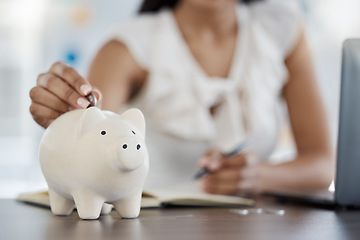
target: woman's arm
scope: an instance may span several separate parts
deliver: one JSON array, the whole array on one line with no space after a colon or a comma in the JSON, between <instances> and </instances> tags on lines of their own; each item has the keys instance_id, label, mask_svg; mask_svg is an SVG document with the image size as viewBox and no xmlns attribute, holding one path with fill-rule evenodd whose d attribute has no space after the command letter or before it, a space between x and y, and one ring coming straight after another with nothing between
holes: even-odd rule
<instances>
[{"instance_id":1,"label":"woman's arm","mask_svg":"<svg viewBox=\"0 0 360 240\"><path fill-rule=\"evenodd\" d=\"M327 187L334 177L335 163L334 153L331 146L331 142L326 115L319 91L317 86L315 74L311 59L310 53L303 33L296 47L286 60L286 64L289 72L289 80L285 87L283 92L286 100L298 154L294 161L289 162L277 165L262 165L259 170L260 178L260 188L265 190L276 188L289 188L293 189L310 188L320 188Z\"/></svg>"},{"instance_id":2,"label":"woman's arm","mask_svg":"<svg viewBox=\"0 0 360 240\"><path fill-rule=\"evenodd\" d=\"M102 100L100 103L102 109L117 112L123 104L129 101L133 96L143 85L148 73L139 66L125 45L116 40L111 40L103 46L93 61L89 72L88 79L92 86L100 90L102 94Z\"/></svg>"},{"instance_id":3,"label":"woman's arm","mask_svg":"<svg viewBox=\"0 0 360 240\"><path fill-rule=\"evenodd\" d=\"M286 64L289 72L289 80L283 90L284 96L287 102L290 119L298 153L296 158L289 162L273 165L266 163L260 163L256 156L251 153L245 153L230 157L223 157L219 152L211 151L202 157L200 161L200 166L208 168L213 172L209 175L199 180L200 187L203 191L216 194L234 194L240 191L261 192L267 191L273 189L318 189L328 187L331 181L334 177L334 157L324 107L322 103L320 94L316 83L316 79L308 47L303 33L296 47L286 60Z\"/></svg>"}]
</instances>

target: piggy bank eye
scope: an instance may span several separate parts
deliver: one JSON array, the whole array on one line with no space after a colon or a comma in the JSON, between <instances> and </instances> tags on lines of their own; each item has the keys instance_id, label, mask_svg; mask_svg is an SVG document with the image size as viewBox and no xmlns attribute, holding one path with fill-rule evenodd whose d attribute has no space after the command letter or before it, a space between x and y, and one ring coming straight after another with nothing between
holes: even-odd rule
<instances>
[{"instance_id":1,"label":"piggy bank eye","mask_svg":"<svg viewBox=\"0 0 360 240\"><path fill-rule=\"evenodd\" d=\"M104 131L101 131L101 135L106 135L106 131L102 130Z\"/></svg>"},{"instance_id":2,"label":"piggy bank eye","mask_svg":"<svg viewBox=\"0 0 360 240\"><path fill-rule=\"evenodd\" d=\"M135 135L136 134L132 129L132 133Z\"/></svg>"}]
</instances>

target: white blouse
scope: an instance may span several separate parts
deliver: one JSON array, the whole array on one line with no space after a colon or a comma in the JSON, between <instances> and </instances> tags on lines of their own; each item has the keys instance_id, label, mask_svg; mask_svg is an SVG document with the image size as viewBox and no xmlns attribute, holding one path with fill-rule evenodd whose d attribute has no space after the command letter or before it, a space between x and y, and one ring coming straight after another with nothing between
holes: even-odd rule
<instances>
[{"instance_id":1,"label":"white blouse","mask_svg":"<svg viewBox=\"0 0 360 240\"><path fill-rule=\"evenodd\" d=\"M235 52L228 78L208 76L195 59L182 36L172 12L167 8L155 14L142 14L124 23L116 28L115 38L125 44L139 65L149 72L148 80L138 96L126 107L137 107L143 111L147 122L147 144L150 156L150 171L146 186L162 186L191 180L196 171L199 157L212 147L225 152L230 151L240 143L246 142L248 149L256 153L262 161L268 161L277 143L280 122L279 107L283 101L281 93L289 75L284 61L298 40L301 25L299 15L294 7L280 3L264 1L248 5L241 4L237 7L238 25L239 27ZM217 103L216 115L211 115L209 109Z\"/></svg>"}]
</instances>

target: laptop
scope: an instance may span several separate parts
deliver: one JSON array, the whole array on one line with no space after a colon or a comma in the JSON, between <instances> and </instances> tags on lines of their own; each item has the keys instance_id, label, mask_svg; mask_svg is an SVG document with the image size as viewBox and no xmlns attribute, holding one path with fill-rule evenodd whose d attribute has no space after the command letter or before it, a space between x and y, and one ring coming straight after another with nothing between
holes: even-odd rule
<instances>
[{"instance_id":1,"label":"laptop","mask_svg":"<svg viewBox=\"0 0 360 240\"><path fill-rule=\"evenodd\" d=\"M335 191L312 192L294 191L272 191L264 194L266 195L275 196L282 200L291 200L320 205L347 207L360 207L360 188L358 187L360 183L360 39L349 39L344 42L342 52L341 86L340 95L339 127L337 147L337 156L335 186Z\"/></svg>"}]
</instances>

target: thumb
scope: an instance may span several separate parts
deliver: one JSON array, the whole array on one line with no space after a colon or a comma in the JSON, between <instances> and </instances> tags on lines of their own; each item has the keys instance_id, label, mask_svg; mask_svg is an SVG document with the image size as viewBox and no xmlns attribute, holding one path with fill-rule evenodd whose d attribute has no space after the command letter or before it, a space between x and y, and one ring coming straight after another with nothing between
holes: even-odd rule
<instances>
[{"instance_id":1,"label":"thumb","mask_svg":"<svg viewBox=\"0 0 360 240\"><path fill-rule=\"evenodd\" d=\"M203 168L207 168L210 170L214 171L220 168L221 164L221 160L222 156L220 152L218 151L212 150L214 151L210 151L200 158L199 165Z\"/></svg>"}]
</instances>

